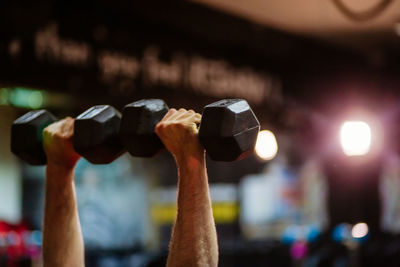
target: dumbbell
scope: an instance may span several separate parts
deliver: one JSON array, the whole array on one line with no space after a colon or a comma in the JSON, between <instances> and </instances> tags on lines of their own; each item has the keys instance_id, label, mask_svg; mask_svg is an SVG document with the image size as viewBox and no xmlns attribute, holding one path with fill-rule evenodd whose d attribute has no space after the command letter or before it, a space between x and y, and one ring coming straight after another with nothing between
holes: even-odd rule
<instances>
[{"instance_id":1,"label":"dumbbell","mask_svg":"<svg viewBox=\"0 0 400 267\"><path fill-rule=\"evenodd\" d=\"M225 99L205 106L199 130L199 138L211 159L218 161L233 161L241 159L253 152L260 126L256 117L247 102L242 99ZM134 102L125 106L123 110L119 133L121 142L131 155L139 157L150 157L156 154L164 147L161 141L156 134L154 129L157 123L162 119L169 109L167 105L163 100L157 99L148 99Z\"/></svg>"},{"instance_id":2,"label":"dumbbell","mask_svg":"<svg viewBox=\"0 0 400 267\"><path fill-rule=\"evenodd\" d=\"M111 162L125 152L119 140L118 133L120 124L121 114L113 107L106 105L101 105L92 107L81 114L75 119L74 126L73 146L76 152L92 163L97 164L106 164ZM42 165L46 164L46 156L43 149L42 134L43 129L57 120L55 116L46 110L30 111L13 122L11 129L11 151L16 155L28 163L34 165Z\"/></svg>"},{"instance_id":3,"label":"dumbbell","mask_svg":"<svg viewBox=\"0 0 400 267\"><path fill-rule=\"evenodd\" d=\"M11 151L17 156L28 163L34 165L42 165L46 164L46 157L45 153L43 149L42 134L43 129L49 125L57 120L55 116L49 112L45 110L38 110L36 111L31 111L25 114L14 121L11 127Z\"/></svg>"}]
</instances>

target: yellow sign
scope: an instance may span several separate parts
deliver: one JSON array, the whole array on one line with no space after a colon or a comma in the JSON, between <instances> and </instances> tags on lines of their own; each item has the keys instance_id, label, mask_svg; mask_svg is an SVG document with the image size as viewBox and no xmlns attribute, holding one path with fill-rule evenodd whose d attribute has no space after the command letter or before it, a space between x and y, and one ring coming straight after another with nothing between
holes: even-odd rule
<instances>
[{"instance_id":1,"label":"yellow sign","mask_svg":"<svg viewBox=\"0 0 400 267\"><path fill-rule=\"evenodd\" d=\"M239 207L238 203L226 202L218 202L212 204L214 219L216 223L224 224L229 223L233 223L238 219L239 213ZM172 224L176 217L176 213L177 209L175 203L171 203L169 204L156 204L151 207L151 216L154 222L158 224Z\"/></svg>"}]
</instances>

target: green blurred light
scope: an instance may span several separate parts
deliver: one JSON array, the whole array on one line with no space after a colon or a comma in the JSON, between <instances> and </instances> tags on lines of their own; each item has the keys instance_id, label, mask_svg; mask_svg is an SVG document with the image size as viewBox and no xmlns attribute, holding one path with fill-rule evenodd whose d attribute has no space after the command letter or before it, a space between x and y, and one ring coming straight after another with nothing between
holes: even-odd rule
<instances>
[{"instance_id":1,"label":"green blurred light","mask_svg":"<svg viewBox=\"0 0 400 267\"><path fill-rule=\"evenodd\" d=\"M39 90L17 87L19 88L0 88L0 105L10 105L23 108L37 109L43 106L47 99L47 94L44 92Z\"/></svg>"},{"instance_id":2,"label":"green blurred light","mask_svg":"<svg viewBox=\"0 0 400 267\"><path fill-rule=\"evenodd\" d=\"M28 100L31 93L30 91L23 89L15 88L12 92L9 99L12 105L16 106L17 107L29 107L29 100Z\"/></svg>"},{"instance_id":3,"label":"green blurred light","mask_svg":"<svg viewBox=\"0 0 400 267\"><path fill-rule=\"evenodd\" d=\"M32 91L30 95L28 101L29 106L33 109L37 109L41 107L43 103L43 93L39 91Z\"/></svg>"},{"instance_id":4,"label":"green blurred light","mask_svg":"<svg viewBox=\"0 0 400 267\"><path fill-rule=\"evenodd\" d=\"M1 88L0 91L0 105L8 105L9 94L10 94L8 89L4 88Z\"/></svg>"}]
</instances>

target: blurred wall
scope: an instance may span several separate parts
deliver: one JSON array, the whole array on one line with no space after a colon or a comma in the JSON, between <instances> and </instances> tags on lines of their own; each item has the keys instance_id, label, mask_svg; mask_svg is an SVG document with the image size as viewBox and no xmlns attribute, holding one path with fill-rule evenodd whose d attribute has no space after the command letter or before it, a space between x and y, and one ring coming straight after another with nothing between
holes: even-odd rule
<instances>
[{"instance_id":1,"label":"blurred wall","mask_svg":"<svg viewBox=\"0 0 400 267\"><path fill-rule=\"evenodd\" d=\"M12 108L4 106L0 106L0 219L12 223L16 223L20 221L21 215L21 177L19 173L18 163L16 157L11 154L10 147L10 127L16 115L15 110Z\"/></svg>"}]
</instances>

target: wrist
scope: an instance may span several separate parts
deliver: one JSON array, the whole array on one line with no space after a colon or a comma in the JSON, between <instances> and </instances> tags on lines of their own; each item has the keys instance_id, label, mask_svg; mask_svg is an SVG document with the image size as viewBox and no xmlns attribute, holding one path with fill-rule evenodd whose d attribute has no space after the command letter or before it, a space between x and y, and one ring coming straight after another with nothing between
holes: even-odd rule
<instances>
[{"instance_id":1,"label":"wrist","mask_svg":"<svg viewBox=\"0 0 400 267\"><path fill-rule=\"evenodd\" d=\"M179 169L187 169L192 170L196 169L201 168L206 165L205 164L205 151L206 150L202 149L201 150L191 151L185 151L174 156L176 162Z\"/></svg>"},{"instance_id":2,"label":"wrist","mask_svg":"<svg viewBox=\"0 0 400 267\"><path fill-rule=\"evenodd\" d=\"M61 164L53 162L48 162L46 168L46 181L49 183L53 184L53 182L57 184L64 184L62 183L73 181L74 177L74 171L75 165L70 166L70 165Z\"/></svg>"},{"instance_id":3,"label":"wrist","mask_svg":"<svg viewBox=\"0 0 400 267\"><path fill-rule=\"evenodd\" d=\"M74 170L76 164L67 164L58 162L48 161L47 164L47 169L58 171L63 173L68 172L70 172Z\"/></svg>"},{"instance_id":4,"label":"wrist","mask_svg":"<svg viewBox=\"0 0 400 267\"><path fill-rule=\"evenodd\" d=\"M59 158L61 157L54 157L47 155L47 166L55 169L64 170L73 170L75 167L80 157L67 156L65 157Z\"/></svg>"}]
</instances>

